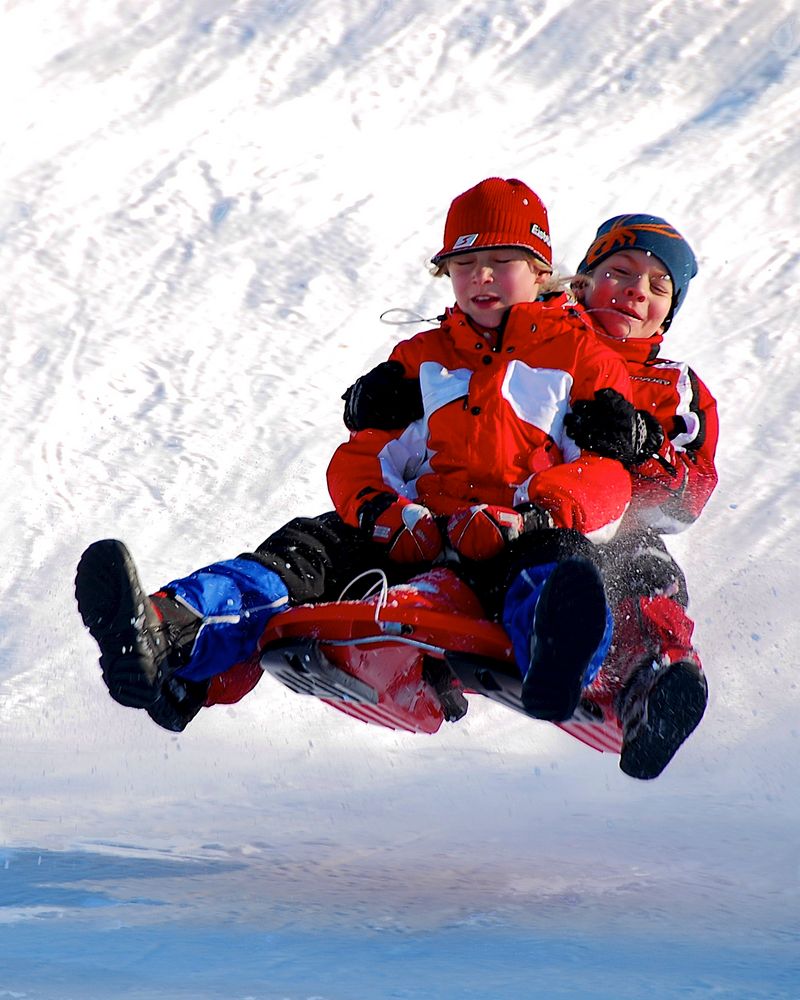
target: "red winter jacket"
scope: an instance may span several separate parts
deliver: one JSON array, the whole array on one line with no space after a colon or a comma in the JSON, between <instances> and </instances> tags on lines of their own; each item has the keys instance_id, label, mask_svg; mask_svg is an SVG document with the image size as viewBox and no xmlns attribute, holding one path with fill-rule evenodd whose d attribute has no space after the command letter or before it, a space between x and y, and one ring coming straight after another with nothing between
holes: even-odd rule
<instances>
[{"instance_id":1,"label":"red winter jacket","mask_svg":"<svg viewBox=\"0 0 800 1000\"><path fill-rule=\"evenodd\" d=\"M603 336L602 340L624 358L630 378L634 405L651 413L664 429L666 438L658 456L636 467L631 471L633 498L625 523L649 526L660 533L674 533L683 530L699 516L718 482L714 461L719 431L716 402L705 385L686 363L657 358L662 338L658 335L645 340L633 339L624 342Z\"/></svg>"},{"instance_id":2,"label":"red winter jacket","mask_svg":"<svg viewBox=\"0 0 800 1000\"><path fill-rule=\"evenodd\" d=\"M597 389L610 386L630 400L630 385L624 361L595 336L581 308L570 305L565 295L512 307L494 348L457 307L448 312L441 326L398 344L390 358L402 364L408 376L420 379L425 416L401 431L363 430L336 450L328 469L328 487L337 510L346 522L357 526L361 506L378 493L389 492L422 503L439 516L478 502L512 506L529 500L549 509L558 527L573 527L601 542L614 534L630 500L630 476L617 461L582 452L563 432L563 419L575 400L591 398Z\"/></svg>"}]
</instances>

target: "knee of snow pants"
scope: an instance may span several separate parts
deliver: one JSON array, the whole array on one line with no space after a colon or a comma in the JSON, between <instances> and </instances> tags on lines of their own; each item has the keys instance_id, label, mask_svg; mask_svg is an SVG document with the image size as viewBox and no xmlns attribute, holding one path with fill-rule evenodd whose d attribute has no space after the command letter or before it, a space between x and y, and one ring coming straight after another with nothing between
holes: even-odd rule
<instances>
[{"instance_id":1,"label":"knee of snow pants","mask_svg":"<svg viewBox=\"0 0 800 1000\"><path fill-rule=\"evenodd\" d=\"M545 583L557 564L553 562L532 566L519 573L513 580L507 591L503 605L502 622L511 640L517 664L524 678L529 668L533 621L537 602ZM594 680L610 648L613 634L613 620L610 608L606 605L604 634L585 671L582 683L584 687ZM574 627L579 628L581 623L576 622Z\"/></svg>"},{"instance_id":2,"label":"knee of snow pants","mask_svg":"<svg viewBox=\"0 0 800 1000\"><path fill-rule=\"evenodd\" d=\"M179 669L179 675L192 680L204 680L221 673L252 655L265 625L274 614L288 607L289 601L286 585L274 571L251 559L236 558L211 565L170 583L164 588L203 619L187 664Z\"/></svg>"},{"instance_id":3,"label":"knee of snow pants","mask_svg":"<svg viewBox=\"0 0 800 1000\"><path fill-rule=\"evenodd\" d=\"M678 599L659 595L652 597L627 598L614 609L615 625L613 660L615 665L627 664L629 669L633 669L644 661L649 660L665 665L684 660L692 662L701 667L699 655L692 643L694 624Z\"/></svg>"}]
</instances>

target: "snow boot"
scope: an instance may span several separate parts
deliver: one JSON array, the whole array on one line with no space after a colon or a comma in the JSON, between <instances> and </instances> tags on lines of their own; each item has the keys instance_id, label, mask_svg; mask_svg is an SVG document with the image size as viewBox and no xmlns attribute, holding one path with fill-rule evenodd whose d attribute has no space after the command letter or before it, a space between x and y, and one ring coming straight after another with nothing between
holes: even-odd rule
<instances>
[{"instance_id":1,"label":"snow boot","mask_svg":"<svg viewBox=\"0 0 800 1000\"><path fill-rule=\"evenodd\" d=\"M182 732L206 704L211 681L196 681L173 675L162 684L161 691L154 703L147 708L147 713L154 722L162 728L171 732Z\"/></svg>"},{"instance_id":2,"label":"snow boot","mask_svg":"<svg viewBox=\"0 0 800 1000\"><path fill-rule=\"evenodd\" d=\"M163 683L180 666L199 629L202 620L164 592L149 597L141 586L133 560L124 544L114 539L104 539L91 544L82 555L77 568L75 592L82 620L101 649L100 663L104 681L113 699L122 705L140 708L151 708L161 696Z\"/></svg>"},{"instance_id":3,"label":"snow boot","mask_svg":"<svg viewBox=\"0 0 800 1000\"><path fill-rule=\"evenodd\" d=\"M661 774L682 744L697 726L702 718L707 704L707 685L704 675L695 664L687 661L680 661L664 667L646 663L637 670L620 696L619 715L623 731L623 745L620 758L620 769L631 777L645 780L653 779Z\"/></svg>"},{"instance_id":4,"label":"snow boot","mask_svg":"<svg viewBox=\"0 0 800 1000\"><path fill-rule=\"evenodd\" d=\"M579 700L586 672L605 634L607 610L603 585L598 571L592 563L584 559L572 558L557 564L546 580L536 603L531 638L529 667L522 685L521 698L527 713L537 718L556 722L565 721L573 715Z\"/></svg>"}]
</instances>

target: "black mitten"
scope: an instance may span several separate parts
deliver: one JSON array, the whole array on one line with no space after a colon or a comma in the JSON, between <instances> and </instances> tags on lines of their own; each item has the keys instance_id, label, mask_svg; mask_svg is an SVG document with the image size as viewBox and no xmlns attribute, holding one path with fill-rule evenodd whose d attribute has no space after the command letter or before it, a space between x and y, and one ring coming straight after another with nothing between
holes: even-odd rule
<instances>
[{"instance_id":1,"label":"black mitten","mask_svg":"<svg viewBox=\"0 0 800 1000\"><path fill-rule=\"evenodd\" d=\"M345 402L343 418L347 428L353 432L369 428L391 430L407 426L424 415L419 380L404 378L404 368L399 362L389 361L380 364L357 380L341 397Z\"/></svg>"},{"instance_id":2,"label":"black mitten","mask_svg":"<svg viewBox=\"0 0 800 1000\"><path fill-rule=\"evenodd\" d=\"M596 392L593 400L579 400L574 404L572 412L565 416L564 425L566 433L582 448L633 466L640 464L658 452L664 440L663 428L652 415L643 410L638 410L614 389L606 388Z\"/></svg>"}]
</instances>

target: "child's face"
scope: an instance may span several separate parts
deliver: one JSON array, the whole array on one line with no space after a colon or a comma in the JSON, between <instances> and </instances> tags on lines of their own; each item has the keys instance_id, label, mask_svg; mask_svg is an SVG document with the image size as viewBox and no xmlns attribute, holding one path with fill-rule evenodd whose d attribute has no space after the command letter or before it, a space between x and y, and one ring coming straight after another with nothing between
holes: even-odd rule
<instances>
[{"instance_id":1,"label":"child's face","mask_svg":"<svg viewBox=\"0 0 800 1000\"><path fill-rule=\"evenodd\" d=\"M617 339L646 339L659 332L670 311L673 292L673 283L663 263L656 257L641 250L619 251L604 260L592 271L593 287L587 289L583 297L584 307L593 310L592 316L604 329L608 335Z\"/></svg>"},{"instance_id":2,"label":"child's face","mask_svg":"<svg viewBox=\"0 0 800 1000\"><path fill-rule=\"evenodd\" d=\"M506 309L517 303L533 301L547 276L547 271L538 269L533 257L524 251L513 249L489 249L456 256L447 261L447 267L458 306L479 325L489 328L499 327Z\"/></svg>"}]
</instances>

